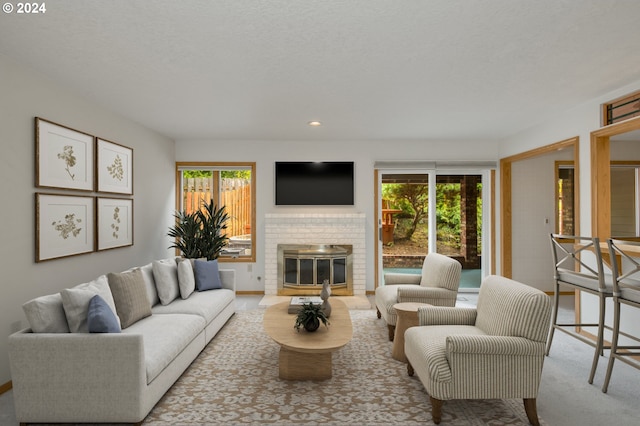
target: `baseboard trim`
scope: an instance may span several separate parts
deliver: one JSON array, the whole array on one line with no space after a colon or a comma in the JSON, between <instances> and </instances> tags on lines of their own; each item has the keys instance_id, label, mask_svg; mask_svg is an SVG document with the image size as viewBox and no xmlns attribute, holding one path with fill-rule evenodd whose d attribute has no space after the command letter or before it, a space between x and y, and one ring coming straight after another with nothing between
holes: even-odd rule
<instances>
[{"instance_id":1,"label":"baseboard trim","mask_svg":"<svg viewBox=\"0 0 640 426\"><path fill-rule=\"evenodd\" d=\"M0 385L0 395L5 394L3 393L7 392L12 389L12 381L7 382L7 383Z\"/></svg>"},{"instance_id":2,"label":"baseboard trim","mask_svg":"<svg viewBox=\"0 0 640 426\"><path fill-rule=\"evenodd\" d=\"M236 291L236 294L239 295L264 295L264 291Z\"/></svg>"},{"instance_id":3,"label":"baseboard trim","mask_svg":"<svg viewBox=\"0 0 640 426\"><path fill-rule=\"evenodd\" d=\"M573 291L566 291L564 292L559 292L560 296L571 296L575 295L575 292ZM555 293L552 291L547 291L546 294L550 296L554 296Z\"/></svg>"}]
</instances>

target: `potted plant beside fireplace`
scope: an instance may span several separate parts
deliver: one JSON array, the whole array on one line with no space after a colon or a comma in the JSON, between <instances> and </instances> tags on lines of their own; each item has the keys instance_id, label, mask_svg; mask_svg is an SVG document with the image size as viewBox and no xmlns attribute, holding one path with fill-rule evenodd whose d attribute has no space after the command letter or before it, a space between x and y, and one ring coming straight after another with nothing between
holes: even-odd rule
<instances>
[{"instance_id":1,"label":"potted plant beside fireplace","mask_svg":"<svg viewBox=\"0 0 640 426\"><path fill-rule=\"evenodd\" d=\"M321 304L316 304L309 302L310 303L303 304L298 313L296 319L295 327L297 331L300 331L300 327L303 327L306 331L311 332L316 331L319 327L321 322L327 327L329 323Z\"/></svg>"},{"instance_id":2,"label":"potted plant beside fireplace","mask_svg":"<svg viewBox=\"0 0 640 426\"><path fill-rule=\"evenodd\" d=\"M225 206L218 208L211 199L208 203L203 201L201 210L191 212L179 211L174 214L177 223L169 229L168 236L175 238L174 243L168 248L175 248L181 251L182 255L186 258L205 258L208 260L213 260L218 258L222 250L227 244L228 238L225 232L229 218Z\"/></svg>"}]
</instances>

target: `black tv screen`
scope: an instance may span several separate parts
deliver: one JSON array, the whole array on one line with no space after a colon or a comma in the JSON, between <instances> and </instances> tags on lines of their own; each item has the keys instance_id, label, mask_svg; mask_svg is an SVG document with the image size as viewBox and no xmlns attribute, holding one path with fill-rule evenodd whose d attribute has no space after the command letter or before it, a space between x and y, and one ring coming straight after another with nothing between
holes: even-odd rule
<instances>
[{"instance_id":1,"label":"black tv screen","mask_svg":"<svg viewBox=\"0 0 640 426\"><path fill-rule=\"evenodd\" d=\"M275 205L354 205L354 162L275 162Z\"/></svg>"}]
</instances>

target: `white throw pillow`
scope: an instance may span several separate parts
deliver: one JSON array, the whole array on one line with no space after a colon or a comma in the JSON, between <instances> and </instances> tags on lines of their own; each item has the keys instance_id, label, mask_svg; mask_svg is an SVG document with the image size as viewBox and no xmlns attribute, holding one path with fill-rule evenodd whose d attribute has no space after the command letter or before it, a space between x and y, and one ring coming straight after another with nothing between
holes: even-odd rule
<instances>
[{"instance_id":1,"label":"white throw pillow","mask_svg":"<svg viewBox=\"0 0 640 426\"><path fill-rule=\"evenodd\" d=\"M29 301L22 305L23 310L31 328L34 333L69 333L69 328L65 312L63 306L61 294L58 293L39 297Z\"/></svg>"},{"instance_id":2,"label":"white throw pillow","mask_svg":"<svg viewBox=\"0 0 640 426\"><path fill-rule=\"evenodd\" d=\"M167 305L170 303L180 295L180 290L179 288L176 259L167 259L165 260L152 261L152 266L154 279L158 296L162 305Z\"/></svg>"},{"instance_id":3,"label":"white throw pillow","mask_svg":"<svg viewBox=\"0 0 640 426\"><path fill-rule=\"evenodd\" d=\"M72 288L61 290L62 302L71 333L89 333L87 319L89 304L90 301L96 294L102 297L117 317L114 300L111 293L106 275L102 275L95 280L88 283L81 284Z\"/></svg>"},{"instance_id":4,"label":"white throw pillow","mask_svg":"<svg viewBox=\"0 0 640 426\"><path fill-rule=\"evenodd\" d=\"M179 283L180 295L182 299L187 299L195 290L195 279L192 264L190 259L184 259L178 261L178 279Z\"/></svg>"},{"instance_id":5,"label":"white throw pillow","mask_svg":"<svg viewBox=\"0 0 640 426\"><path fill-rule=\"evenodd\" d=\"M154 276L153 274L152 263L150 263L140 268L143 274L147 290L147 293L152 306L153 306L159 303L159 299L156 288Z\"/></svg>"}]
</instances>

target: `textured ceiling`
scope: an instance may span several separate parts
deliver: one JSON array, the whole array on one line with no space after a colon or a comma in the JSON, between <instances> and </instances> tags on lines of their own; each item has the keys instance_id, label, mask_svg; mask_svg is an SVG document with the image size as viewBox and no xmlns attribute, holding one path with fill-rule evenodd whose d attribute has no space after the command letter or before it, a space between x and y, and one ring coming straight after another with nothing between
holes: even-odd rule
<instances>
[{"instance_id":1,"label":"textured ceiling","mask_svg":"<svg viewBox=\"0 0 640 426\"><path fill-rule=\"evenodd\" d=\"M0 14L0 53L24 63L90 99L174 139L344 140L365 139L491 139L507 137L554 114L640 79L640 0L580 0L338 0L211 0L189 1L161 0L61 0L46 2L47 13L38 15ZM324 125L316 129L306 125L309 120L321 120Z\"/></svg>"}]
</instances>

